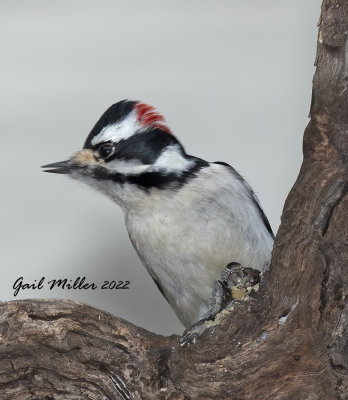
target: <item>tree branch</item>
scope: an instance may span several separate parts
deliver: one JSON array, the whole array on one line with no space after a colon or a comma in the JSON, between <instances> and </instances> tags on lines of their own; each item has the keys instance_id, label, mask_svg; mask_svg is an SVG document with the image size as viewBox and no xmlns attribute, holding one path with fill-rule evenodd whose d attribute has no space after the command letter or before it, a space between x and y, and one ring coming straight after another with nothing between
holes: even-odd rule
<instances>
[{"instance_id":1,"label":"tree branch","mask_svg":"<svg viewBox=\"0 0 348 400\"><path fill-rule=\"evenodd\" d=\"M249 301L238 303L219 314L215 321L205 324L200 335L188 331L184 336L163 337L146 331L114 316L91 307L70 301L54 300L29 300L3 303L0 314L0 398L5 400L36 399L246 399L327 399L347 399L348 387L348 245L348 197L347 192L348 160L348 41L348 3L344 0L324 0L319 25L318 45L310 119L304 135L304 159L298 178L285 203L281 225L275 241L271 266L261 282L259 291L250 296Z\"/></svg>"}]
</instances>

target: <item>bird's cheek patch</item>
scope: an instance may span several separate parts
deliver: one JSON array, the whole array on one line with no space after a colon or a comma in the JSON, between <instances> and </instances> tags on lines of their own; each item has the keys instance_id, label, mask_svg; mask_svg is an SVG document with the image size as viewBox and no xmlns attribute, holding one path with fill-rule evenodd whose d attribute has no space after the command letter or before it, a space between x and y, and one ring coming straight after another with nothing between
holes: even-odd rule
<instances>
[{"instance_id":1,"label":"bird's cheek patch","mask_svg":"<svg viewBox=\"0 0 348 400\"><path fill-rule=\"evenodd\" d=\"M97 161L92 151L93 150L86 149L84 149L74 154L71 159L74 162L78 164L84 165L88 165L96 163Z\"/></svg>"}]
</instances>

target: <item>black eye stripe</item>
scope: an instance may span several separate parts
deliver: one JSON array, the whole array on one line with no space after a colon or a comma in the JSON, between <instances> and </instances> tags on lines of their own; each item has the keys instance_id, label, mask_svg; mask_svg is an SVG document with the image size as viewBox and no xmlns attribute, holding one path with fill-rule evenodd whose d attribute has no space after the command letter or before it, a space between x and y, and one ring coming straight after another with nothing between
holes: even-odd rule
<instances>
[{"instance_id":1,"label":"black eye stripe","mask_svg":"<svg viewBox=\"0 0 348 400\"><path fill-rule=\"evenodd\" d=\"M184 150L181 145L175 137L175 136L159 129L152 129L144 132L138 132L126 139L122 139L116 143L110 140L97 144L93 148L94 153L97 158L108 161L115 159L126 161L135 160L143 164L153 164L168 145L176 145L181 148L181 149L184 154ZM112 151L110 152L111 147L112 147ZM105 147L105 153L104 150L104 145Z\"/></svg>"},{"instance_id":2,"label":"black eye stripe","mask_svg":"<svg viewBox=\"0 0 348 400\"><path fill-rule=\"evenodd\" d=\"M168 145L174 145L181 146L177 139L173 135L158 129L152 129L144 132L138 132L126 139L120 140L117 144L113 157L127 161L130 160L136 160L144 164L153 164Z\"/></svg>"}]
</instances>

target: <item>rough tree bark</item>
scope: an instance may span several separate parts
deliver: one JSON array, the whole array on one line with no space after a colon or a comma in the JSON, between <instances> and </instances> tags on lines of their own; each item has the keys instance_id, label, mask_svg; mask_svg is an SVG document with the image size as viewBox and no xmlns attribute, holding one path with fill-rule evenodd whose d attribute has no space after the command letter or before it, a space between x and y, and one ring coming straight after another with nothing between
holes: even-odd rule
<instances>
[{"instance_id":1,"label":"rough tree bark","mask_svg":"<svg viewBox=\"0 0 348 400\"><path fill-rule=\"evenodd\" d=\"M310 119L304 135L304 160L297 180L286 201L279 231L276 238L270 270L266 273L258 291L246 302L236 303L233 309L224 312L199 335L162 337L146 331L116 317L96 309L70 301L54 300L38 300L16 301L2 304L0 318L0 399L232 399L236 400L259 399L310 399L315 400L348 399L348 198L347 194L348 116L348 2L344 0L324 0L319 24L318 47Z\"/></svg>"}]
</instances>

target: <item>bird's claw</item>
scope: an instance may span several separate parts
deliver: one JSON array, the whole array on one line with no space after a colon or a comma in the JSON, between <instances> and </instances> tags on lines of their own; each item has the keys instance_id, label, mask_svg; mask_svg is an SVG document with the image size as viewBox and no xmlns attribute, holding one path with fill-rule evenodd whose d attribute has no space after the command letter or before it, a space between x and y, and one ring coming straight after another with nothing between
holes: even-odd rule
<instances>
[{"instance_id":1,"label":"bird's claw","mask_svg":"<svg viewBox=\"0 0 348 400\"><path fill-rule=\"evenodd\" d=\"M183 346L196 343L196 339L207 329L213 327L205 322L207 322L215 319L215 316L221 311L226 308L232 303L234 303L247 300L251 291L257 291L261 276L261 272L258 270L250 268L244 268L240 263L233 262L228 264L221 274L216 280L213 292L213 296L208 311L204 314L203 318L186 331L181 339L179 344Z\"/></svg>"},{"instance_id":2,"label":"bird's claw","mask_svg":"<svg viewBox=\"0 0 348 400\"><path fill-rule=\"evenodd\" d=\"M236 262L232 262L226 266L221 275L216 281L214 288L212 301L208 310L202 319L206 320L210 320L214 318L217 313L226 308L232 303L245 300L251 289L257 290L257 286L260 281L260 271L252 268L245 268L240 264Z\"/></svg>"}]
</instances>

